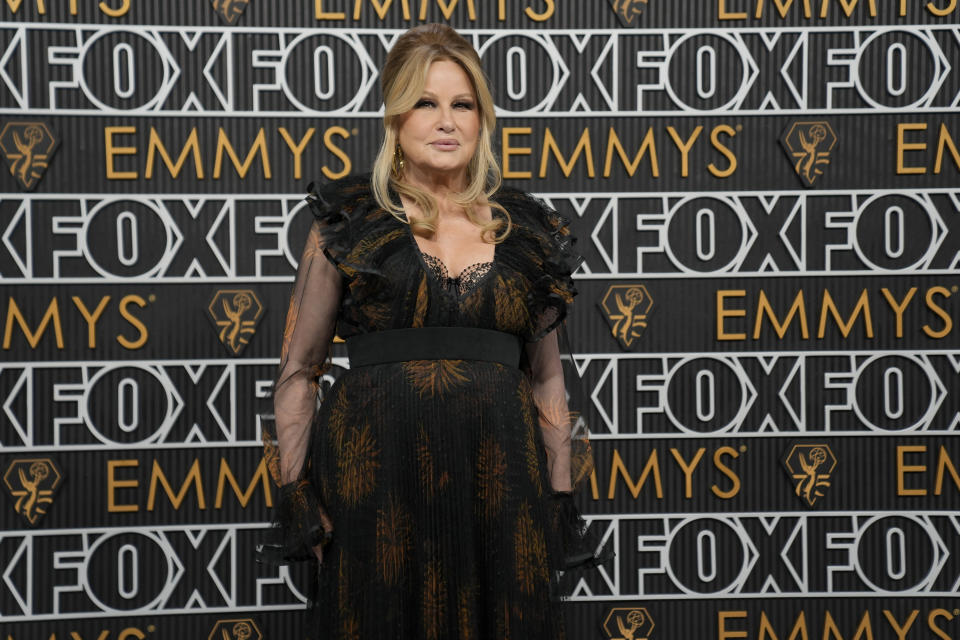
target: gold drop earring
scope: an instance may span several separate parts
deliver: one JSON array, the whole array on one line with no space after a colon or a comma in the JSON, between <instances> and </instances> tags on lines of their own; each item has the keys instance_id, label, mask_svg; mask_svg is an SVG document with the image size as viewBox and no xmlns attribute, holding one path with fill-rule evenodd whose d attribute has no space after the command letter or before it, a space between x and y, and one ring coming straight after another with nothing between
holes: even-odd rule
<instances>
[{"instance_id":1,"label":"gold drop earring","mask_svg":"<svg viewBox=\"0 0 960 640\"><path fill-rule=\"evenodd\" d=\"M402 149L398 142L395 148L395 152L393 158L392 169L395 177L399 177L402 173L404 169L404 159Z\"/></svg>"}]
</instances>

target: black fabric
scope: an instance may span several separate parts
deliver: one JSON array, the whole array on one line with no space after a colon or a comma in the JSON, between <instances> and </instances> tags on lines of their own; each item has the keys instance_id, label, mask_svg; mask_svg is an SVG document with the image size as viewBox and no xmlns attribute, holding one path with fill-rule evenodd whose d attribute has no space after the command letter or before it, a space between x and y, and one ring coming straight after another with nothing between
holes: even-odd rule
<instances>
[{"instance_id":1,"label":"black fabric","mask_svg":"<svg viewBox=\"0 0 960 640\"><path fill-rule=\"evenodd\" d=\"M347 349L351 368L363 366L418 360L471 360L500 363L507 366L519 367L521 352L521 343L516 335L485 329L462 327L428 327L424 328L396 329L355 335L347 340Z\"/></svg>"},{"instance_id":2,"label":"black fabric","mask_svg":"<svg viewBox=\"0 0 960 640\"><path fill-rule=\"evenodd\" d=\"M366 178L350 178L314 189L309 199L315 218L294 285L285 329L283 354L274 389L275 420L262 420L269 454L282 482L296 477L313 497L295 503L312 505L309 515L281 505L275 515L280 531L292 530L298 547L319 525L332 532L332 541L320 550L323 560L302 637L344 640L391 637L417 640L519 638L526 640L559 640L565 635L557 589L562 571L594 563L597 547L577 509L573 493L593 467L582 421L570 409L561 356L563 322L576 291L571 275L580 263L566 220L544 204L518 191L502 189L494 198L508 213L493 209L494 215L513 225L508 236L496 246L492 262L456 283L428 263L408 225L376 205ZM353 344L402 330L433 331L454 328L505 334L522 347L521 366L476 358L407 359L413 354L394 354L363 366L352 366L328 386L320 383L335 321L337 335ZM442 355L451 356L450 348L472 349L476 346L444 345ZM271 449L273 432L279 443L279 456Z\"/></svg>"}]
</instances>

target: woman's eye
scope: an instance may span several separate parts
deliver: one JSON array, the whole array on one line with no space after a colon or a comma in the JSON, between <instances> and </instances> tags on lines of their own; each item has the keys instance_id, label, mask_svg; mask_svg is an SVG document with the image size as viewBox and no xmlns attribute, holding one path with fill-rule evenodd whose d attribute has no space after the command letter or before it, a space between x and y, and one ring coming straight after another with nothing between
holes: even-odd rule
<instances>
[{"instance_id":1,"label":"woman's eye","mask_svg":"<svg viewBox=\"0 0 960 640\"><path fill-rule=\"evenodd\" d=\"M419 108L433 106L434 104L431 100L425 99L421 99L415 104L415 108Z\"/></svg>"},{"instance_id":2,"label":"woman's eye","mask_svg":"<svg viewBox=\"0 0 960 640\"><path fill-rule=\"evenodd\" d=\"M472 110L474 106L473 103L469 102L465 102L461 101L454 104L454 107L463 109Z\"/></svg>"}]
</instances>

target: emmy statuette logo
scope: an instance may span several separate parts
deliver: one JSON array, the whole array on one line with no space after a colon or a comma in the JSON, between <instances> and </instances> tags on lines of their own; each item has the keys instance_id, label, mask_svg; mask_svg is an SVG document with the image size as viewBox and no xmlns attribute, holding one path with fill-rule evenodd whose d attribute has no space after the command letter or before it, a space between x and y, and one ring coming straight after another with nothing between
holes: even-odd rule
<instances>
[{"instance_id":1,"label":"emmy statuette logo","mask_svg":"<svg viewBox=\"0 0 960 640\"><path fill-rule=\"evenodd\" d=\"M635 348L635 344L642 335L647 326L650 313L653 306L653 299L644 284L623 284L610 286L607 290L600 303L601 308L611 327L611 334L619 343L624 350Z\"/></svg>"},{"instance_id":2,"label":"emmy statuette logo","mask_svg":"<svg viewBox=\"0 0 960 640\"><path fill-rule=\"evenodd\" d=\"M262 640L262 634L255 622L251 619L227 619L223 620L218 620L208 636L208 640Z\"/></svg>"},{"instance_id":3,"label":"emmy statuette logo","mask_svg":"<svg viewBox=\"0 0 960 640\"><path fill-rule=\"evenodd\" d=\"M649 640L655 622L645 607L617 607L611 609L604 620L603 627L606 637L612 640Z\"/></svg>"},{"instance_id":4,"label":"emmy statuette logo","mask_svg":"<svg viewBox=\"0 0 960 640\"><path fill-rule=\"evenodd\" d=\"M57 146L58 141L47 123L36 121L7 122L0 131L0 148L9 167L10 174L15 178L22 190L31 191L37 186L48 166Z\"/></svg>"},{"instance_id":5,"label":"emmy statuette logo","mask_svg":"<svg viewBox=\"0 0 960 640\"><path fill-rule=\"evenodd\" d=\"M249 4L250 0L212 0L212 5L217 14L226 24L232 25L237 22Z\"/></svg>"},{"instance_id":6,"label":"emmy statuette logo","mask_svg":"<svg viewBox=\"0 0 960 640\"><path fill-rule=\"evenodd\" d=\"M610 4L622 26L627 27L634 26L634 22L638 19L649 0L610 0Z\"/></svg>"},{"instance_id":7,"label":"emmy statuette logo","mask_svg":"<svg viewBox=\"0 0 960 640\"><path fill-rule=\"evenodd\" d=\"M218 331L218 337L221 343L234 355L239 355L255 332L258 324L263 314L264 308L256 294L250 289L245 290L223 289L216 292L208 305L208 313Z\"/></svg>"},{"instance_id":8,"label":"emmy statuette logo","mask_svg":"<svg viewBox=\"0 0 960 640\"><path fill-rule=\"evenodd\" d=\"M824 491L831 486L830 477L837 463L837 459L827 444L798 444L793 446L784 460L784 464L795 485L795 493L805 503L809 506L813 506L818 499L824 496Z\"/></svg>"},{"instance_id":9,"label":"emmy statuette logo","mask_svg":"<svg viewBox=\"0 0 960 640\"><path fill-rule=\"evenodd\" d=\"M62 474L50 458L20 458L12 461L5 471L3 478L5 488L14 501L14 510L24 518L31 526L35 526L46 513L53 501L55 492L62 481Z\"/></svg>"},{"instance_id":10,"label":"emmy statuette logo","mask_svg":"<svg viewBox=\"0 0 960 640\"><path fill-rule=\"evenodd\" d=\"M837 143L837 136L829 123L825 121L810 121L806 122L795 122L787 128L781 138L781 143L790 158L796 173L806 187L812 187L819 176L823 175L824 168L831 163L831 154Z\"/></svg>"}]
</instances>

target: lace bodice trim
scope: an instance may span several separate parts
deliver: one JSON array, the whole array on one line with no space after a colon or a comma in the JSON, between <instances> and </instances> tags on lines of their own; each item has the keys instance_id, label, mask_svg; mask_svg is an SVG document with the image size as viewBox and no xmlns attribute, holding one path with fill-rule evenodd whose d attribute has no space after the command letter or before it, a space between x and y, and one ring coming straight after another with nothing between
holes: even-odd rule
<instances>
[{"instance_id":1,"label":"lace bodice trim","mask_svg":"<svg viewBox=\"0 0 960 640\"><path fill-rule=\"evenodd\" d=\"M452 292L462 296L477 287L486 276L494 265L492 261L474 263L463 268L457 277L451 277L445 264L439 259L428 253L420 251L426 265L432 270L433 274L444 290Z\"/></svg>"}]
</instances>

